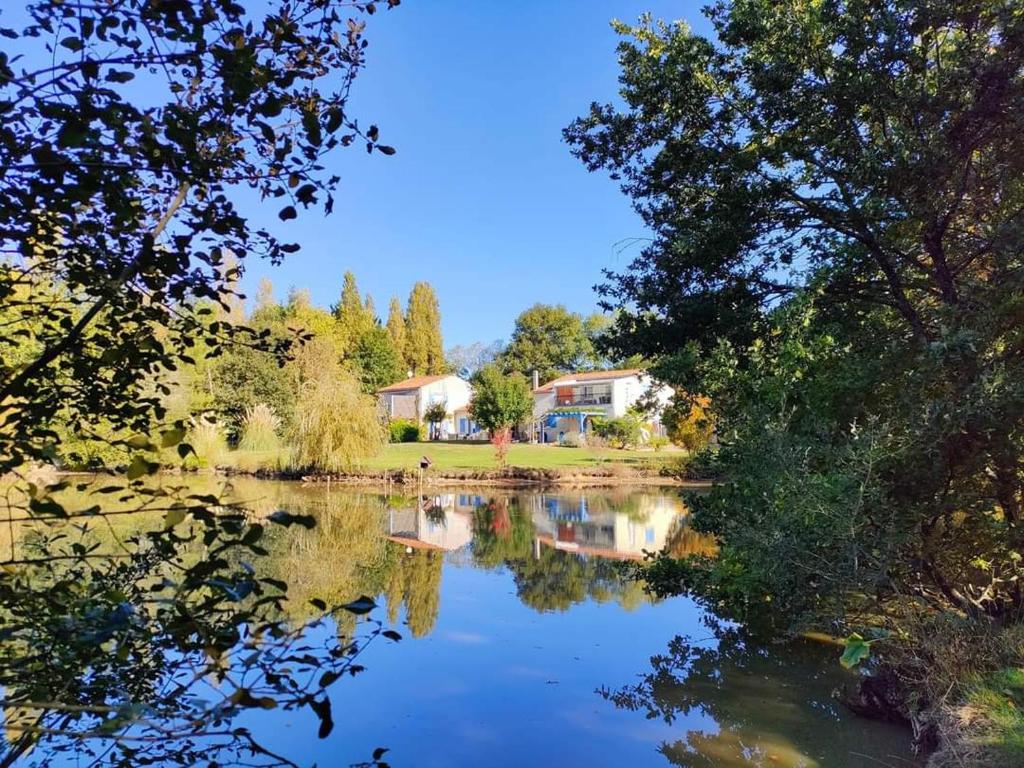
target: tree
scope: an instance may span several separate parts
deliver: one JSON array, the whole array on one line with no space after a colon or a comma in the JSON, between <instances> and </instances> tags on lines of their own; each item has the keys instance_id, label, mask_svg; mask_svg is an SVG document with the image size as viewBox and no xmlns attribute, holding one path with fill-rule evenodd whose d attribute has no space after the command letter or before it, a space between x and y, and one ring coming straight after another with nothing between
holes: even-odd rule
<instances>
[{"instance_id":1,"label":"tree","mask_svg":"<svg viewBox=\"0 0 1024 768\"><path fill-rule=\"evenodd\" d=\"M373 393L386 386L404 378L405 374L401 358L394 347L389 333L377 323L359 339L350 359L366 392Z\"/></svg>"},{"instance_id":2,"label":"tree","mask_svg":"<svg viewBox=\"0 0 1024 768\"><path fill-rule=\"evenodd\" d=\"M397 296L391 299L389 306L389 312L386 327L393 346L403 364L403 375L408 371L409 365L406 359L406 350L407 340L406 325L400 302Z\"/></svg>"},{"instance_id":3,"label":"tree","mask_svg":"<svg viewBox=\"0 0 1024 768\"><path fill-rule=\"evenodd\" d=\"M274 296L274 290L272 281L266 277L262 277L259 282L252 314L269 311L277 305Z\"/></svg>"},{"instance_id":4,"label":"tree","mask_svg":"<svg viewBox=\"0 0 1024 768\"><path fill-rule=\"evenodd\" d=\"M295 409L295 397L286 373L273 357L261 351L241 347L232 350L219 358L211 372L210 386L211 403L230 440L237 440L241 433L246 414L251 409L260 404L268 406L285 425L290 425Z\"/></svg>"},{"instance_id":5,"label":"tree","mask_svg":"<svg viewBox=\"0 0 1024 768\"><path fill-rule=\"evenodd\" d=\"M611 171L655 235L649 246L622 273L610 273L600 290L607 308L618 309L611 345L620 353L656 357L659 377L686 391L707 393L722 447L715 460L730 480L694 503L694 527L719 536L719 557L690 576L732 606L762 606L769 595L775 619L849 627L880 612L874 601L898 603L910 594L937 612L954 610L989 628L1017 622L1024 599L1019 589L1024 483L1024 370L1018 301L1024 287L1024 239L1019 221L1024 202L1024 20L1008 0L961 4L932 1L855 3L738 0L709 8L716 40L699 37L680 24L619 25L622 106L596 105L566 130L566 138L589 169Z\"/></svg>"},{"instance_id":6,"label":"tree","mask_svg":"<svg viewBox=\"0 0 1024 768\"><path fill-rule=\"evenodd\" d=\"M372 310L372 302L369 296L364 300L359 291L354 274L350 271L346 271L340 300L333 310L337 323L337 333L341 348L346 356L351 355L362 337L371 331L378 321Z\"/></svg>"},{"instance_id":7,"label":"tree","mask_svg":"<svg viewBox=\"0 0 1024 768\"><path fill-rule=\"evenodd\" d=\"M447 404L447 402L442 401L433 403L424 411L424 419L430 427L430 433L429 435L431 439L437 439L439 435L438 425L445 421L449 414Z\"/></svg>"},{"instance_id":8,"label":"tree","mask_svg":"<svg viewBox=\"0 0 1024 768\"><path fill-rule=\"evenodd\" d=\"M430 375L444 373L446 368L440 324L441 318L437 299L434 291L430 284L425 282L416 282L409 297L406 315L406 335L405 360L415 375Z\"/></svg>"},{"instance_id":9,"label":"tree","mask_svg":"<svg viewBox=\"0 0 1024 768\"><path fill-rule=\"evenodd\" d=\"M286 628L280 620L284 591L238 563L254 560L264 530L240 507L141 482L166 456L189 457L183 420L168 421L164 402L175 372L200 353L218 356L233 343L283 353L283 343L216 318L213 306L229 299L237 274L227 264L257 254L277 262L300 248L286 233L301 209L322 205L330 213L337 181L323 158L334 148L358 143L387 156L374 125L357 126L347 98L365 59L362 15L376 9L371 1L339 14L339 4L307 0L261 3L256 11L232 2L123 2L77 4L40 0L29 5L24 27L0 29L6 43L0 57L0 168L4 168L0 204L0 309L5 319L0 352L0 474L17 479L7 495L11 517L36 528L33 547L0 582L5 612L0 674L6 707L31 714L32 727L11 734L2 761L10 765L30 749L77 752L101 763L152 764L273 760L246 728L216 728L221 737L195 739L213 723L228 724L236 712L260 706L311 707L329 732L331 708L318 681L350 671L351 639L335 642L293 665L276 666L304 628ZM66 484L30 486L24 476L26 462L54 463L61 452L57 421L81 438L122 449L129 457L120 476L103 481L123 488L111 495L55 496ZM236 204L245 186L263 201L278 200L277 220L253 226ZM161 525L121 529L122 536L96 536L103 525L81 525L83 516L122 526L139 508L165 515ZM224 658L240 647L242 636L262 638L246 660L245 688L225 673ZM295 524L296 516L280 512L265 524ZM88 746L97 733L107 740L100 751ZM173 573L173 597L159 585Z\"/></svg>"},{"instance_id":10,"label":"tree","mask_svg":"<svg viewBox=\"0 0 1024 768\"><path fill-rule=\"evenodd\" d=\"M496 451L499 463L503 463L513 427L525 421L533 412L533 397L527 379L520 373L504 374L496 364L487 364L473 378L473 398L469 408L474 420L482 427L490 432Z\"/></svg>"},{"instance_id":11,"label":"tree","mask_svg":"<svg viewBox=\"0 0 1024 768\"><path fill-rule=\"evenodd\" d=\"M536 304L523 312L518 316L510 343L501 355L501 362L506 371L516 371L528 377L536 370L544 382L564 373L590 367L594 354L593 346L585 331L582 317L567 310L564 306Z\"/></svg>"},{"instance_id":12,"label":"tree","mask_svg":"<svg viewBox=\"0 0 1024 768\"><path fill-rule=\"evenodd\" d=\"M299 466L329 472L349 470L358 465L366 458L379 452L386 441L386 434L375 397L364 393L354 377L339 369L331 375L307 382L300 390L296 404L294 437L295 463Z\"/></svg>"}]
</instances>

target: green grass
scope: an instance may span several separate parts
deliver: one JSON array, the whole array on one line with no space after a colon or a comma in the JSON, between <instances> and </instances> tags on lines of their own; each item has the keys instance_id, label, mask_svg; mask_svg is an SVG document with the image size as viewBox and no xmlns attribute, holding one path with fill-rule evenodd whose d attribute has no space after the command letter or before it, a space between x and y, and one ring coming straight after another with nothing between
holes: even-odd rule
<instances>
[{"instance_id":1,"label":"green grass","mask_svg":"<svg viewBox=\"0 0 1024 768\"><path fill-rule=\"evenodd\" d=\"M555 469L594 468L611 463L623 465L638 469L657 467L679 456L678 451L642 451L562 447L551 445L514 444L510 448L507 463L511 466L533 469ZM367 460L363 466L367 471L417 469L421 457L425 455L432 461L432 469L439 471L483 471L497 468L491 444L428 443L387 443L380 454ZM285 468L289 466L289 458L287 449L272 451L233 450L224 457L223 463L247 471Z\"/></svg>"},{"instance_id":2,"label":"green grass","mask_svg":"<svg viewBox=\"0 0 1024 768\"><path fill-rule=\"evenodd\" d=\"M986 765L1001 766L1024 766L1024 668L1006 668L987 677L980 683L972 687L967 696L967 704L983 717L986 726L979 737L977 746L982 747L988 761Z\"/></svg>"},{"instance_id":3,"label":"green grass","mask_svg":"<svg viewBox=\"0 0 1024 768\"><path fill-rule=\"evenodd\" d=\"M510 466L537 469L593 468L609 462L622 463L638 468L664 463L675 455L668 452L630 451L607 449L573 448L548 445L514 444L510 447L507 461ZM398 443L387 445L379 455L365 462L368 469L416 469L422 455L433 461L432 468L439 471L462 470L487 470L497 468L493 447L487 444L417 443Z\"/></svg>"}]
</instances>

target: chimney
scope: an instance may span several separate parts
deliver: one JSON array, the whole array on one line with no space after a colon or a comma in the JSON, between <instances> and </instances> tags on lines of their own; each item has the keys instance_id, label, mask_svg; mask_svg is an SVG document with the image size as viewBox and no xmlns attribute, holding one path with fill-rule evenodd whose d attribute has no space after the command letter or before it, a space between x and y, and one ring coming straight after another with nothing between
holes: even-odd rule
<instances>
[{"instance_id":1,"label":"chimney","mask_svg":"<svg viewBox=\"0 0 1024 768\"><path fill-rule=\"evenodd\" d=\"M532 373L532 380L533 390L539 389L540 385L539 372L535 369Z\"/></svg>"}]
</instances>

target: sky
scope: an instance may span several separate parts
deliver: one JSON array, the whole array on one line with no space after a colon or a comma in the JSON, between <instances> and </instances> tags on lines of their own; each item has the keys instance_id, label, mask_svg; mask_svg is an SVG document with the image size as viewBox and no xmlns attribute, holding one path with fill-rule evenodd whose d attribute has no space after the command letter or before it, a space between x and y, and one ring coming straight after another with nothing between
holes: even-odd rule
<instances>
[{"instance_id":1,"label":"sky","mask_svg":"<svg viewBox=\"0 0 1024 768\"><path fill-rule=\"evenodd\" d=\"M696 0L404 0L398 8L367 18L368 66L357 80L350 106L362 125L378 124L381 142L396 147L396 155L367 154L360 146L334 152L326 164L343 178L333 215L311 209L276 232L301 243L303 249L280 266L250 260L242 287L252 297L261 277L269 277L282 300L291 286L310 289L314 302L326 307L338 300L344 271L353 270L361 290L370 292L381 315L393 294L405 301L414 282L427 279L438 292L445 346L509 338L517 314L534 303L560 303L583 314L597 309L593 286L601 280L601 269L625 267L633 252L616 255L616 242L647 234L627 199L604 173L588 173L562 140L561 130L595 102L616 99L618 70L611 18L633 23L644 10L666 20L685 19L699 33L709 30ZM276 221L276 202L261 207L267 222Z\"/></svg>"}]
</instances>

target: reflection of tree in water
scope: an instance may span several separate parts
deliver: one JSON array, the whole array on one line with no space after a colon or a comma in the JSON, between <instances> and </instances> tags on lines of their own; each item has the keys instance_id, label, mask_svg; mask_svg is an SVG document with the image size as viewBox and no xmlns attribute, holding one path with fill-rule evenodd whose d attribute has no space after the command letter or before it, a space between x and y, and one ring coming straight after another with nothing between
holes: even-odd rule
<instances>
[{"instance_id":1,"label":"reflection of tree in water","mask_svg":"<svg viewBox=\"0 0 1024 768\"><path fill-rule=\"evenodd\" d=\"M274 532L267 545L270 556L264 567L289 585L287 609L290 620L305 620L317 614L310 601L318 598L330 605L347 603L363 595L379 595L391 566L392 554L382 533L383 507L372 497L349 494L321 494L312 498L286 493L275 500L280 505L314 515L318 524L312 529L294 528ZM352 613L339 616L339 632L349 635L354 630L356 618Z\"/></svg>"},{"instance_id":2,"label":"reflection of tree in water","mask_svg":"<svg viewBox=\"0 0 1024 768\"><path fill-rule=\"evenodd\" d=\"M649 599L644 593L642 583L625 576L616 562L543 547L535 555L534 548L535 530L532 518L522 508L515 498L495 498L477 508L474 517L473 558L478 565L491 568L504 565L512 572L520 599L526 604L538 610L566 610L574 604L590 599L602 602L615 599L628 610Z\"/></svg>"},{"instance_id":3,"label":"reflection of tree in water","mask_svg":"<svg viewBox=\"0 0 1024 768\"><path fill-rule=\"evenodd\" d=\"M491 499L487 504L479 506L474 513L473 559L479 565L489 568L498 567L510 560L529 558L531 556L534 534L534 526L531 517L521 507L515 498L502 497Z\"/></svg>"},{"instance_id":4,"label":"reflection of tree in water","mask_svg":"<svg viewBox=\"0 0 1024 768\"><path fill-rule=\"evenodd\" d=\"M625 577L617 562L591 556L584 556L542 546L538 556L508 562L508 566L513 573L519 597L526 604L538 610L568 610L572 605L590 599L600 602L615 600L628 610L647 600L640 582Z\"/></svg>"},{"instance_id":5,"label":"reflection of tree in water","mask_svg":"<svg viewBox=\"0 0 1024 768\"><path fill-rule=\"evenodd\" d=\"M821 646L806 642L769 646L753 642L739 630L716 628L717 645L698 646L679 636L670 642L667 653L651 657L651 670L637 683L617 690L601 689L598 693L620 708L644 713L648 719L659 719L669 724L692 715L712 718L716 724L689 729L682 739L661 744L659 750L671 764L693 768L799 768L885 764L885 742L867 732L872 725L845 712L830 694L850 678L834 663L830 665ZM892 731L892 746L901 752L901 734Z\"/></svg>"},{"instance_id":6,"label":"reflection of tree in water","mask_svg":"<svg viewBox=\"0 0 1024 768\"><path fill-rule=\"evenodd\" d=\"M406 621L413 637L423 637L430 633L435 625L438 617L443 559L443 552L436 550L414 550L408 553L403 552L401 545L390 542L389 546L393 554L393 563L388 573L383 589L386 598L389 621L393 624L397 623L400 609L404 604L406 611Z\"/></svg>"}]
</instances>

